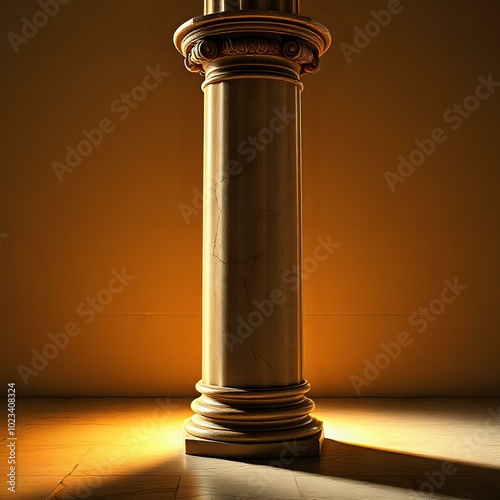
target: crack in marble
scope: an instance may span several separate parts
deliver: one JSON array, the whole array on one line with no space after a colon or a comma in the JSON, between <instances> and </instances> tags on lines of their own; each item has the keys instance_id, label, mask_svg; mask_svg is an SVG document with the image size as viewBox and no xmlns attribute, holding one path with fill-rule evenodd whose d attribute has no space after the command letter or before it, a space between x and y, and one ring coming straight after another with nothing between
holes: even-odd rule
<instances>
[{"instance_id":1,"label":"crack in marble","mask_svg":"<svg viewBox=\"0 0 500 500\"><path fill-rule=\"evenodd\" d=\"M218 211L216 227L214 237L212 252L213 257L214 257L219 260L218 261L222 263L227 264L227 261L225 261L216 253L216 249L219 232L219 228L222 212L222 210L219 205L217 194L217 189L216 187L214 191L214 195L216 202Z\"/></svg>"},{"instance_id":2,"label":"crack in marble","mask_svg":"<svg viewBox=\"0 0 500 500\"><path fill-rule=\"evenodd\" d=\"M272 375L275 379L276 380L277 378L273 368L269 361L262 356L263 355L256 354L258 358L262 359L269 367L270 370Z\"/></svg>"},{"instance_id":3,"label":"crack in marble","mask_svg":"<svg viewBox=\"0 0 500 500\"><path fill-rule=\"evenodd\" d=\"M242 278L244 282L244 287L245 291L249 306L252 307L251 301L248 289L248 282L247 284L248 277L243 277L245 278Z\"/></svg>"},{"instance_id":4,"label":"crack in marble","mask_svg":"<svg viewBox=\"0 0 500 500\"><path fill-rule=\"evenodd\" d=\"M258 362L257 355L255 347L255 343L256 339L254 336L252 339L252 352L255 363L258 369L259 364ZM259 382L262 383L262 380L260 370L257 370L258 375L259 379Z\"/></svg>"},{"instance_id":5,"label":"crack in marble","mask_svg":"<svg viewBox=\"0 0 500 500\"><path fill-rule=\"evenodd\" d=\"M281 346L284 353L285 351L285 346L284 337L281 332L281 331L277 330L280 325L280 323L275 323L277 324L273 324L273 328L275 331L280 340Z\"/></svg>"}]
</instances>

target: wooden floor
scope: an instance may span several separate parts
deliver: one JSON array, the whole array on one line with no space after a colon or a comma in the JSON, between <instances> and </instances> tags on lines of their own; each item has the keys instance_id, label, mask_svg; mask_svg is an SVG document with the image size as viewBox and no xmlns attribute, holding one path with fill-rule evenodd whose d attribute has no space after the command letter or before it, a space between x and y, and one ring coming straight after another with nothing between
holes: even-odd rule
<instances>
[{"instance_id":1,"label":"wooden floor","mask_svg":"<svg viewBox=\"0 0 500 500\"><path fill-rule=\"evenodd\" d=\"M197 499L204 500L297 499L382 500L416 498L449 499L500 499L500 399L317 399L316 416L324 421L326 438L322 457L276 460L233 461L187 456L183 453L182 422L190 413L188 399L18 399L17 404L16 495L7 491L7 425L5 421L0 455L2 479L0 498L19 500L68 499Z\"/></svg>"}]
</instances>

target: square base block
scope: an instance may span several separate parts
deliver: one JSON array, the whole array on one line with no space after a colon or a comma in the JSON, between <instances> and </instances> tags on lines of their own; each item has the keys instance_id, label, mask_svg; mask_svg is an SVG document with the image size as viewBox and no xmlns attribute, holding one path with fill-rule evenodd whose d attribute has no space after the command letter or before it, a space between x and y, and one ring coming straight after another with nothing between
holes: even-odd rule
<instances>
[{"instance_id":1,"label":"square base block","mask_svg":"<svg viewBox=\"0 0 500 500\"><path fill-rule=\"evenodd\" d=\"M193 436L185 431L185 454L217 458L241 459L248 458L267 458L282 459L286 458L288 464L290 458L310 456L317 456L321 454L321 450L324 439L324 432L322 431L308 438L294 440L265 443L232 443L209 440L200 438Z\"/></svg>"}]
</instances>

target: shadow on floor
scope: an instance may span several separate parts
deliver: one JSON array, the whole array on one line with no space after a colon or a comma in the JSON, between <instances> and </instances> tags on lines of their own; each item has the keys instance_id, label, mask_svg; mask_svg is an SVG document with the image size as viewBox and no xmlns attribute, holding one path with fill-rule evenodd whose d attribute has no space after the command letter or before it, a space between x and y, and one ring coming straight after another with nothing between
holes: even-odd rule
<instances>
[{"instance_id":1,"label":"shadow on floor","mask_svg":"<svg viewBox=\"0 0 500 500\"><path fill-rule=\"evenodd\" d=\"M179 498L251 500L261 498L271 499L298 498L293 496L296 486L291 470L298 473L314 486L317 476L328 481L321 486L322 494L311 497L321 499L342 498L336 494L328 497L329 480L342 479L348 480L343 487L349 489L349 484L394 488L389 492L401 491L401 498L437 498L431 494L423 494L418 488L432 477L443 484L438 487L433 486L432 492L441 495L449 495L455 498L471 500L491 500L500 498L500 467L486 467L455 461L450 468L443 469L444 461L427 457L368 448L325 439L322 455L318 457L296 458L281 464L276 460L267 459L253 460L226 460L180 455L163 458L153 466L146 468L142 462L135 470L132 465L128 475L92 476L69 475L63 480L64 488L60 487L48 498L55 500L70 498L110 499L114 498L169 499ZM259 486L265 483L265 490L261 495ZM453 474L447 475L442 470L454 470ZM466 487L461 486L461 479L466 483ZM404 488L405 480L409 486ZM424 487L423 492L430 491Z\"/></svg>"},{"instance_id":2,"label":"shadow on floor","mask_svg":"<svg viewBox=\"0 0 500 500\"><path fill-rule=\"evenodd\" d=\"M498 467L485 466L449 459L449 461L423 456L402 453L382 450L339 442L331 439L325 439L321 456L315 457L297 458L292 464L292 469L296 471L328 477L354 479L358 477L369 478L370 483L394 487L398 487L400 483L395 479L401 476L406 476L411 478L419 494L418 488L422 485L423 493L434 489L436 494L451 495L456 498L467 499L500 499L500 456ZM476 483L477 491L472 497L470 487ZM466 478L467 488L462 488L460 478ZM423 498L429 498L426 494Z\"/></svg>"}]
</instances>

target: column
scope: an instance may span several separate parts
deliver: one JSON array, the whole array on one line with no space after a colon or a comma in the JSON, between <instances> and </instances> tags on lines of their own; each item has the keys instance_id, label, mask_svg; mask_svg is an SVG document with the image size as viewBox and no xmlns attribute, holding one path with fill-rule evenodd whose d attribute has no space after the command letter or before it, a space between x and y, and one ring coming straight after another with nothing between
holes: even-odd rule
<instances>
[{"instance_id":1,"label":"column","mask_svg":"<svg viewBox=\"0 0 500 500\"><path fill-rule=\"evenodd\" d=\"M299 270L302 257L301 200L301 75L318 70L320 57L330 46L330 34L324 26L298 14L298 0L206 0L204 15L187 21L175 32L174 43L184 56L187 69L204 76L204 161L202 351L202 379L196 386L201 396L192 403L194 415L185 422L185 453L213 457L283 457L287 455L319 455L323 440L322 423L310 415L315 404L305 395L311 386L303 377L302 284Z\"/></svg>"}]
</instances>

